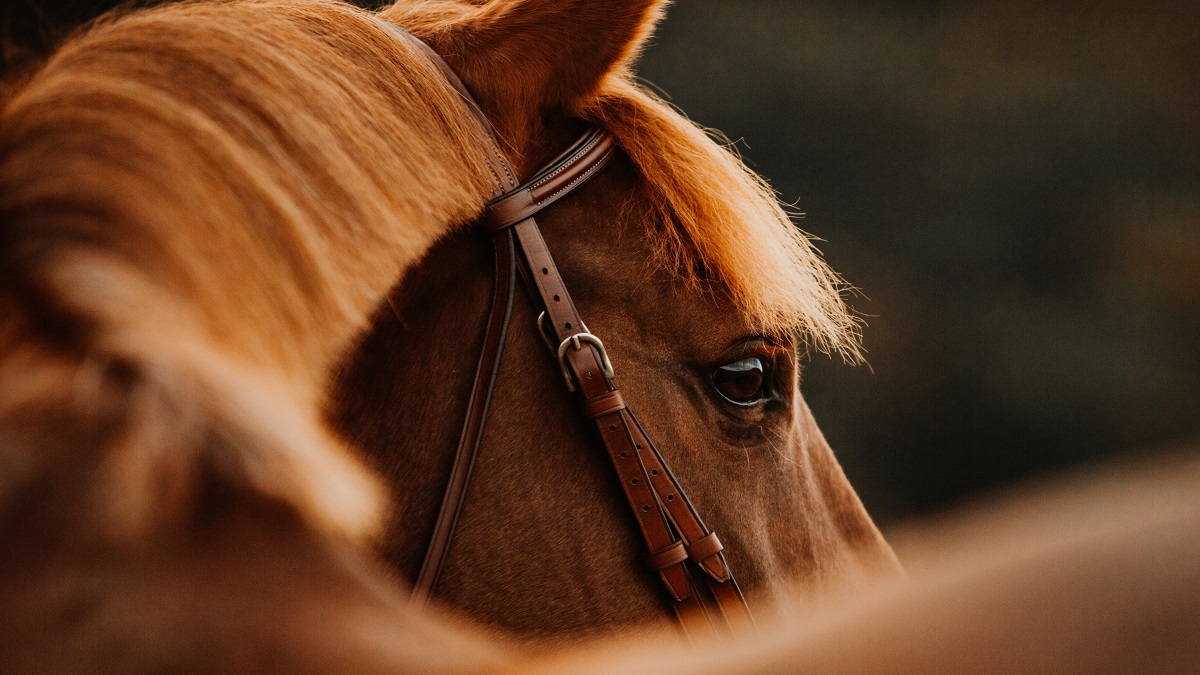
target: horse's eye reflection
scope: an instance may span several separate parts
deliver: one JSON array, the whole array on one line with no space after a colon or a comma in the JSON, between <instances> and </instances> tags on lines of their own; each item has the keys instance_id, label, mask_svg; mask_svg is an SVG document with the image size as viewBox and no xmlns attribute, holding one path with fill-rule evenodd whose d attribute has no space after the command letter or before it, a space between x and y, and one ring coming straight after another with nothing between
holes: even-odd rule
<instances>
[{"instance_id":1,"label":"horse's eye reflection","mask_svg":"<svg viewBox=\"0 0 1200 675\"><path fill-rule=\"evenodd\" d=\"M742 406L751 406L771 396L768 372L762 360L756 356L720 366L712 374L713 384L722 397L735 404Z\"/></svg>"}]
</instances>

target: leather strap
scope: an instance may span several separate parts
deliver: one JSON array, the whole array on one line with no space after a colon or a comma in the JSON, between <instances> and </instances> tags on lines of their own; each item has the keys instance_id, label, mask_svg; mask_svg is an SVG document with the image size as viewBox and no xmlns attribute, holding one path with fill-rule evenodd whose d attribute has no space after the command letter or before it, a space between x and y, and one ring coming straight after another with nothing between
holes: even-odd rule
<instances>
[{"instance_id":1,"label":"leather strap","mask_svg":"<svg viewBox=\"0 0 1200 675\"><path fill-rule=\"evenodd\" d=\"M559 346L560 364L570 372L575 384L584 394L585 404L598 398L605 403L614 400L602 358L595 344L581 342L578 349L569 343L570 338L583 334L583 324L534 219L528 218L513 226L518 246L529 268L534 291L545 306L551 330ZM662 551L676 542L668 520L661 509L640 456L641 447L633 441L621 408L594 419L637 523L650 551ZM658 570L659 576L676 602L684 601L692 595L688 577L682 561Z\"/></svg>"},{"instance_id":2,"label":"leather strap","mask_svg":"<svg viewBox=\"0 0 1200 675\"><path fill-rule=\"evenodd\" d=\"M753 616L723 554L724 548L715 532L708 529L655 445L649 438L635 416L630 412L631 417L643 442L650 452L645 455L651 479L668 515L685 543L688 554L697 565L707 573L705 579L719 609L729 625L736 627L755 627Z\"/></svg>"},{"instance_id":3,"label":"leather strap","mask_svg":"<svg viewBox=\"0 0 1200 675\"><path fill-rule=\"evenodd\" d=\"M455 90L471 115L477 120L486 131L492 142L488 144L488 162L496 187L493 197L497 197L519 185L520 181L496 141L494 129L474 97L450 65L434 50L424 42L397 25L381 21L384 26L403 39L421 50L439 70L447 81Z\"/></svg>"},{"instance_id":4,"label":"leather strap","mask_svg":"<svg viewBox=\"0 0 1200 675\"><path fill-rule=\"evenodd\" d=\"M419 606L427 603L435 589L466 495L466 490L482 438L484 424L492 396L510 320L514 296L516 260L512 233L503 232L496 235L494 248L496 274L491 308L485 330L484 342L476 369L467 410L451 471L428 548L413 589L413 599Z\"/></svg>"},{"instance_id":5,"label":"leather strap","mask_svg":"<svg viewBox=\"0 0 1200 675\"><path fill-rule=\"evenodd\" d=\"M586 330L532 216L512 226L529 271L527 275L544 306L555 338L560 341L556 354L571 384L583 393L585 413L594 419L636 520L651 552L652 565L677 603L681 622L692 638L698 626L707 633L700 622L686 618L695 614L695 604L702 602L677 550L676 531L682 536L685 553L696 550L712 597L728 626L751 627L755 624L746 602L729 569L717 536L705 527L674 475L669 471L656 447L651 443L609 375L601 341L578 339L590 335ZM492 222L505 222L497 216ZM589 166L581 161L578 166Z\"/></svg>"},{"instance_id":6,"label":"leather strap","mask_svg":"<svg viewBox=\"0 0 1200 675\"><path fill-rule=\"evenodd\" d=\"M485 330L484 342L477 365L467 409L454 460L430 541L413 589L412 600L419 605L427 604L435 589L466 497L467 488L481 441L507 334L515 291L516 252L513 235L508 232L497 232L493 238L495 257L495 278L492 301ZM471 115L477 119L492 138L494 133L486 117L465 85L444 59L425 43L396 25L383 22L386 27L424 52L456 91ZM494 197L518 187L519 179L494 141L489 144L487 157L495 186Z\"/></svg>"},{"instance_id":7,"label":"leather strap","mask_svg":"<svg viewBox=\"0 0 1200 675\"><path fill-rule=\"evenodd\" d=\"M582 392L584 412L594 420L650 553L647 559L673 597L675 612L690 639L701 643L718 635L686 562L690 557L702 570L710 595L728 626L753 626L753 618L724 557L722 544L715 533L708 530L614 383L611 364L600 339L588 332L569 294L533 216L595 175L611 157L616 143L607 131L594 127L525 184L519 185L514 171L493 137L488 157L497 190L479 225L493 237L496 257L496 280L485 335L454 463L428 549L414 588L414 600L427 603L435 588L461 511L475 458L478 451L511 316L517 260L515 248L521 249L523 279L544 307L552 338L559 344L554 352L569 390ZM385 24L420 47L447 78L469 110L491 135L492 130L477 103L450 66L428 46L397 26Z\"/></svg>"}]
</instances>

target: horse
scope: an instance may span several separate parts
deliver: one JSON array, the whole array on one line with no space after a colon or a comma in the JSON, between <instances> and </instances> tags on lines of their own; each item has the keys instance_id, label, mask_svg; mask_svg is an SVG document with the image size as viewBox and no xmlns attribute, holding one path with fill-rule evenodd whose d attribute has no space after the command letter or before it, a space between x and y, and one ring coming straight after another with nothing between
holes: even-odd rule
<instances>
[{"instance_id":1,"label":"horse","mask_svg":"<svg viewBox=\"0 0 1200 675\"><path fill-rule=\"evenodd\" d=\"M913 567L913 583L835 598L834 579L872 568L894 578L894 559L844 483L807 409L797 397L772 429L761 409L767 453L752 433L740 437L741 467L717 440L738 424L687 407L716 399L692 371L727 366L721 341L748 329L779 341L753 357L771 364L795 396L796 354L804 344L854 350L832 277L782 218L762 185L670 109L632 85L626 69L660 10L528 3L398 5L375 15L333 3L272 0L172 7L109 17L77 36L28 80L14 84L0 121L0 354L0 667L12 671L658 672L667 667L709 672L794 670L1008 672L1195 669L1199 473L1194 458L1021 497L935 529L924 541L942 560ZM546 232L592 326L608 340L630 397L645 411L665 406L646 423L721 531L757 609L790 566L799 568L791 603L816 616L780 623L728 647L686 648L662 626L653 638L561 652L531 649L446 613L455 604L483 621L538 636L580 634L579 622L557 631L501 608L521 579L496 577L500 549L553 590L559 566L577 575L563 583L593 629L633 624L638 608L606 585L634 566L589 572L592 561L629 563L631 545L572 513L523 525L566 532L588 557L571 567L561 536L547 555L515 549L523 533L469 502L436 607L418 610L406 597L415 546L433 511L418 494L436 492L435 442L453 434L479 315L457 306L486 296L485 251L466 229L489 198L487 139L428 58L379 19L398 23L435 46L466 76L521 171L556 153L578 118L606 124L624 149L592 184L545 215ZM558 449L588 444L543 423L575 419L534 354L540 338L514 330L495 405L474 490L513 514L560 515L525 473L507 475L530 495L516 499L488 472L530 443L543 452L527 465L556 479L553 489L590 490L602 520L628 523L584 462L572 472L551 462L586 461ZM757 496L818 506L790 526L745 530ZM539 30L624 16L627 42ZM473 567L489 566L494 585L478 598L455 594ZM766 461L800 476L807 497L788 494L776 473L751 474ZM470 531L492 526L515 538L470 559L488 540ZM552 619L576 621L546 590L536 589ZM801 561L753 558L800 541ZM507 58L517 82L490 81ZM605 602L625 603L635 611L619 620ZM528 307L516 307L518 326L534 320Z\"/></svg>"},{"instance_id":2,"label":"horse","mask_svg":"<svg viewBox=\"0 0 1200 675\"><path fill-rule=\"evenodd\" d=\"M243 0L216 4L191 3L109 15L73 38L26 80L12 87L0 123L0 306L0 421L5 603L30 618L10 633L20 655L56 635L66 645L51 662L68 671L99 658L120 668L214 666L249 669L286 650L278 666L390 663L401 652L417 661L495 656L496 646L459 650L459 633L420 620L402 599L427 541L465 407L490 281L487 247L469 228L493 195L489 128L517 174L525 176L562 150L584 123L606 128L620 148L598 176L538 218L590 331L604 337L629 404L648 413L645 425L714 529L757 614L767 617L794 592L816 605L846 587L901 574L895 557L850 487L798 390L801 357L811 349L857 355L857 323L842 299L842 285L765 185L730 152L636 82L631 65L663 12L662 2L401 2L375 13L328 1ZM567 398L528 303L518 301L472 483L435 597L487 624L530 638L578 637L661 619L669 610L586 419ZM478 101L487 125L475 119L420 44L402 37L399 26L441 55ZM366 617L411 635L401 646L359 628Z\"/></svg>"}]
</instances>

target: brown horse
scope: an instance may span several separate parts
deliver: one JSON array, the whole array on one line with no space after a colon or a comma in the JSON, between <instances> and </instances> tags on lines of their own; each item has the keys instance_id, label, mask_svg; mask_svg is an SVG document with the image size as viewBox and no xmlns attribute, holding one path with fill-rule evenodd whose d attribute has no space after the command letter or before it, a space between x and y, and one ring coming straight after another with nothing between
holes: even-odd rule
<instances>
[{"instance_id":1,"label":"brown horse","mask_svg":"<svg viewBox=\"0 0 1200 675\"><path fill-rule=\"evenodd\" d=\"M759 610L793 586L812 600L868 576L897 574L896 561L847 483L797 390L800 357L808 347L855 354L854 325L831 273L763 185L735 157L633 82L630 64L660 13L659 2L404 2L375 15L332 2L248 2L179 5L106 19L72 40L9 97L1 120L0 435L5 466L0 505L9 551L4 576L6 598L31 612L33 635L79 632L63 663L111 648L119 659L160 658L120 651L119 620L208 627L188 648L204 650L246 630L297 640L316 629L267 630L252 619L276 601L299 616L393 610L395 593L354 547L374 540L410 580L427 539L463 411L488 293L489 259L478 237L465 230L490 196L484 134L428 58L383 21L403 26L439 51L475 93L516 169L526 173L563 148L583 119L606 127L624 150L597 179L547 212L542 227L590 328L608 342L623 388L703 513L725 541L730 561ZM529 305L518 303L476 474L438 594L477 617L527 635L577 634L666 616L610 472L538 339ZM713 373L748 362L762 377L744 392L719 388ZM195 587L163 605L153 600L182 584ZM218 629L204 617L237 617Z\"/></svg>"},{"instance_id":2,"label":"brown horse","mask_svg":"<svg viewBox=\"0 0 1200 675\"><path fill-rule=\"evenodd\" d=\"M245 2L177 7L106 20L72 41L6 101L0 130L0 669L12 672L208 672L621 671L1064 672L1195 671L1200 620L1200 467L1194 459L1018 500L925 539L941 554L906 588L881 591L726 649L684 650L668 638L618 652L538 656L410 606L403 589L369 551L375 532L389 558L410 575L447 460L435 446L450 442L475 341L486 287L481 244L461 228L480 211L488 193L482 134L428 60L368 14L329 3ZM726 541L743 582L768 594L793 575L802 607L860 569L893 569L893 561L846 485L795 390L797 347L845 344L847 322L830 277L759 186L725 153L629 82L625 69L655 10L650 7L423 4L386 13L442 49L482 98L518 163L527 168L555 152L576 116L606 124L627 151L596 182L546 215L547 235L594 330L606 335L630 396ZM494 622L538 633L585 631L657 614L622 513L589 444L530 333L515 328L478 475L440 596ZM745 335L762 336L751 353L772 366L780 400L736 416L711 392L708 371L746 353L721 351ZM360 449L393 484L387 491L354 458ZM596 501L587 512L565 490Z\"/></svg>"}]
</instances>

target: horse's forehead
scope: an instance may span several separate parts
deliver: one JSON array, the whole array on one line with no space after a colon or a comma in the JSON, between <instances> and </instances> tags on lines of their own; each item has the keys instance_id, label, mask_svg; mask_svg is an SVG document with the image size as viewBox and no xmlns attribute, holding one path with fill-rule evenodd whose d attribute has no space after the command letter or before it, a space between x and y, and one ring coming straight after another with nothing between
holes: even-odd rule
<instances>
[{"instance_id":1,"label":"horse's forehead","mask_svg":"<svg viewBox=\"0 0 1200 675\"><path fill-rule=\"evenodd\" d=\"M654 217L641 179L622 155L568 201L539 219L573 297L587 315L609 324L639 324L631 329L649 345L656 343L666 351L718 351L751 331L750 324L730 299L724 287L716 280L706 288L685 282L666 268L671 251L655 253Z\"/></svg>"}]
</instances>

